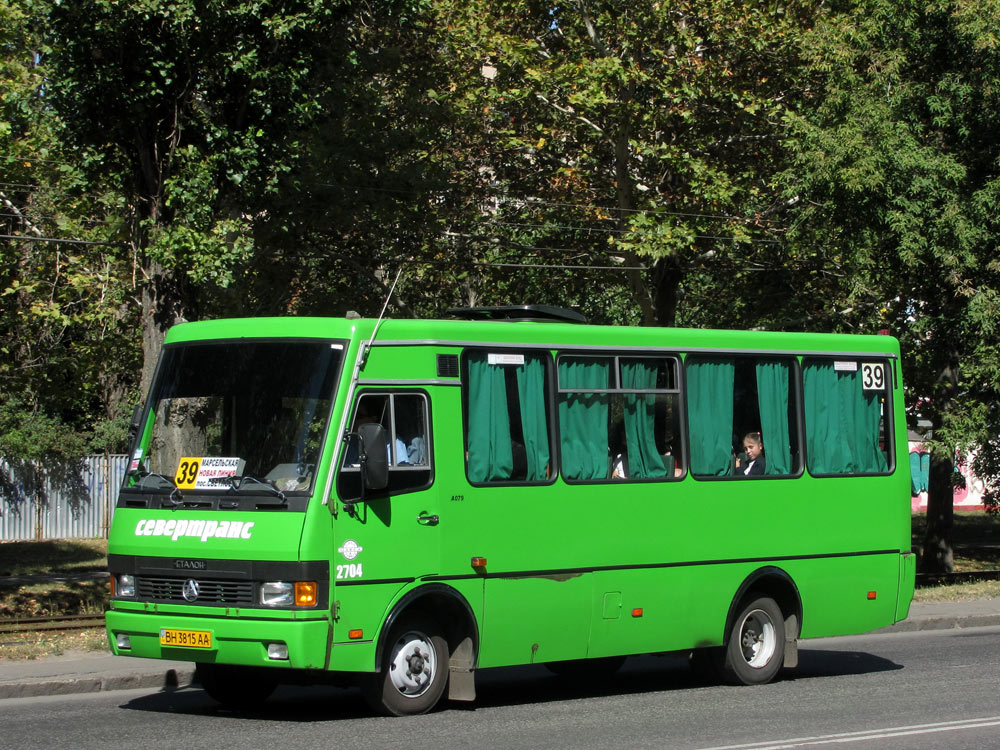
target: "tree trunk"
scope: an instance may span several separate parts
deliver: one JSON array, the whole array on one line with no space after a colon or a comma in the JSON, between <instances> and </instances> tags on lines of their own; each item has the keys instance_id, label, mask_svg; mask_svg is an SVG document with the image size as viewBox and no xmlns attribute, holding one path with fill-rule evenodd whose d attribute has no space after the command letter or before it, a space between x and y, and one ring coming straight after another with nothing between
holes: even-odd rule
<instances>
[{"instance_id":1,"label":"tree trunk","mask_svg":"<svg viewBox=\"0 0 1000 750\"><path fill-rule=\"evenodd\" d=\"M683 279L683 272L676 256L657 258L653 271L653 300L658 325L667 326L675 326L677 310L679 301L680 285Z\"/></svg>"},{"instance_id":2,"label":"tree trunk","mask_svg":"<svg viewBox=\"0 0 1000 750\"><path fill-rule=\"evenodd\" d=\"M145 270L145 280L142 291L142 311L141 315L143 360L140 391L144 398L149 389L167 330L175 324L196 318L190 290L185 293L184 285L178 281L176 274L154 261L149 261Z\"/></svg>"},{"instance_id":3,"label":"tree trunk","mask_svg":"<svg viewBox=\"0 0 1000 750\"><path fill-rule=\"evenodd\" d=\"M930 455L930 468L928 486L927 524L920 561L920 572L927 574L949 573L954 571L954 564L952 544L953 516L953 493L952 476L954 468L952 455L941 449L933 449Z\"/></svg>"}]
</instances>

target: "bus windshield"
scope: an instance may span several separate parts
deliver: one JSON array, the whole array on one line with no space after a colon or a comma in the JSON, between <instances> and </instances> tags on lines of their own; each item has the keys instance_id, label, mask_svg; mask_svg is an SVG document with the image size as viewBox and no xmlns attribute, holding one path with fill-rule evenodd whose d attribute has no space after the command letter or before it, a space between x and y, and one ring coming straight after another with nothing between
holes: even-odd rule
<instances>
[{"instance_id":1,"label":"bus windshield","mask_svg":"<svg viewBox=\"0 0 1000 750\"><path fill-rule=\"evenodd\" d=\"M124 489L163 491L172 489L292 493L310 492L327 425L343 350L342 344L316 340L270 341L241 340L221 342L197 342L165 346L151 394L145 430L133 454Z\"/></svg>"}]
</instances>

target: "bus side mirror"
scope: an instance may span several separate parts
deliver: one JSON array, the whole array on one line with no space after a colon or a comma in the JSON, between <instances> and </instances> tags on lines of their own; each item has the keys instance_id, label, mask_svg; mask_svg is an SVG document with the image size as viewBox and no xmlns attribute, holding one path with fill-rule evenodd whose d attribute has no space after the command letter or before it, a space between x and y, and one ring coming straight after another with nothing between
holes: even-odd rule
<instances>
[{"instance_id":1,"label":"bus side mirror","mask_svg":"<svg viewBox=\"0 0 1000 750\"><path fill-rule=\"evenodd\" d=\"M129 455L132 456L135 448L135 444L140 433L141 426L141 419L143 412L143 404L138 404L134 408L127 436L129 448Z\"/></svg>"},{"instance_id":2,"label":"bus side mirror","mask_svg":"<svg viewBox=\"0 0 1000 750\"><path fill-rule=\"evenodd\" d=\"M363 493L368 490L381 490L386 488L388 484L388 454L386 432L382 424L362 424L358 430L360 459L363 488Z\"/></svg>"}]
</instances>

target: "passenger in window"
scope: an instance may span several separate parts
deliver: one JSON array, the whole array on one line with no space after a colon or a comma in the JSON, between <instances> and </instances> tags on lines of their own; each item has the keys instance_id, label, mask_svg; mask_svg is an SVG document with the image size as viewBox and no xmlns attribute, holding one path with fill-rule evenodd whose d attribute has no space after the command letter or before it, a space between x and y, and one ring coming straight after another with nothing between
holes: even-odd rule
<instances>
[{"instance_id":1,"label":"passenger in window","mask_svg":"<svg viewBox=\"0 0 1000 750\"><path fill-rule=\"evenodd\" d=\"M623 423L618 423L614 429L614 436L611 447L613 454L611 462L612 466L611 479L628 479L628 461L626 440Z\"/></svg>"},{"instance_id":2,"label":"passenger in window","mask_svg":"<svg viewBox=\"0 0 1000 750\"><path fill-rule=\"evenodd\" d=\"M668 475L678 478L683 477L683 469L674 456L672 443L673 439L672 433L667 433L666 438L666 449L662 456Z\"/></svg>"},{"instance_id":3,"label":"passenger in window","mask_svg":"<svg viewBox=\"0 0 1000 750\"><path fill-rule=\"evenodd\" d=\"M354 427L355 432L364 424L370 424L381 423L386 429L386 444L388 465L393 466L393 455L390 443L389 431L377 412L379 411L374 399L369 397L360 399ZM395 453L400 459L400 463L408 463L408 451L404 442L397 437L395 441ZM345 461L346 464L357 464L356 448L352 460ZM386 399L380 399L382 406L381 412L385 411ZM351 458L351 453L349 449L347 458Z\"/></svg>"},{"instance_id":4,"label":"passenger in window","mask_svg":"<svg viewBox=\"0 0 1000 750\"><path fill-rule=\"evenodd\" d=\"M750 432L743 438L743 453L737 456L735 472L737 475L750 476L764 475L766 463L761 433L757 432Z\"/></svg>"},{"instance_id":5,"label":"passenger in window","mask_svg":"<svg viewBox=\"0 0 1000 750\"><path fill-rule=\"evenodd\" d=\"M424 402L421 398L410 396L397 396L394 400L394 419L397 437L396 446L399 464L403 465L420 466L427 464L427 449L423 426L424 422L422 411Z\"/></svg>"}]
</instances>

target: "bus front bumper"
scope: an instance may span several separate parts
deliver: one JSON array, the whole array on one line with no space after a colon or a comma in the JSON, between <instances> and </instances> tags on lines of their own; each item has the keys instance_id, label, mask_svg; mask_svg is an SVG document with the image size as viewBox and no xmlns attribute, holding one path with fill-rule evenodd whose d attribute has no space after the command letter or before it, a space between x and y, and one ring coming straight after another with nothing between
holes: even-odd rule
<instances>
[{"instance_id":1,"label":"bus front bumper","mask_svg":"<svg viewBox=\"0 0 1000 750\"><path fill-rule=\"evenodd\" d=\"M331 625L326 618L305 620L301 619L277 620L244 616L239 618L190 616L159 612L136 612L110 609L106 614L106 626L111 649L116 655L148 658L298 669L326 669Z\"/></svg>"}]
</instances>

